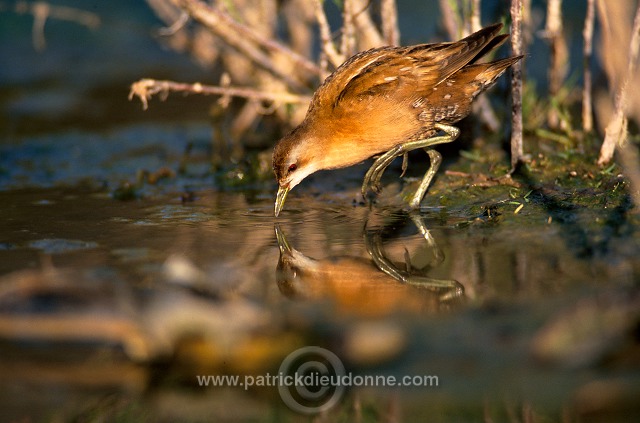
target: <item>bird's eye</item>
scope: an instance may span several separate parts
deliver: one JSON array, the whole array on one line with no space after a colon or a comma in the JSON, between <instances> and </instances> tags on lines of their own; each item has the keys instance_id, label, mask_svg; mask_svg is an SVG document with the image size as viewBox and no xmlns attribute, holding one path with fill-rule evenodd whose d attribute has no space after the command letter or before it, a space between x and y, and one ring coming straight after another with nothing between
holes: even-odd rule
<instances>
[{"instance_id":1,"label":"bird's eye","mask_svg":"<svg viewBox=\"0 0 640 423\"><path fill-rule=\"evenodd\" d=\"M294 163L292 164L288 167L288 172L290 173L296 170L297 168L297 164Z\"/></svg>"}]
</instances>

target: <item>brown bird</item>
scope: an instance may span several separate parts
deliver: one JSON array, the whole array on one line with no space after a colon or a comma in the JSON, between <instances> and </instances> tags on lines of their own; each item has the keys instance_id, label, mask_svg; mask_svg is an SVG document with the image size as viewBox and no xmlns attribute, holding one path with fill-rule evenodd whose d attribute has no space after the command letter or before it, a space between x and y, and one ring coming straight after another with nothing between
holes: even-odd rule
<instances>
[{"instance_id":1,"label":"brown bird","mask_svg":"<svg viewBox=\"0 0 640 423\"><path fill-rule=\"evenodd\" d=\"M498 35L503 24L493 24L456 42L417 45L404 47L383 47L371 49L354 55L329 76L314 94L304 121L277 144L273 154L273 168L279 187L275 204L275 216L280 213L288 192L306 177L319 170L348 167L381 153L365 176L361 191L365 197L369 189L379 193L379 183L383 172L396 157L404 156L403 171L406 167L406 152L423 147L430 157L430 166L409 205L417 209L441 162L441 155L431 148L435 145L455 141L460 131L452 125L470 113L472 101L482 92L492 85L503 72L523 56L519 56L482 64L476 63L477 60L504 42L509 34Z\"/></svg>"}]
</instances>

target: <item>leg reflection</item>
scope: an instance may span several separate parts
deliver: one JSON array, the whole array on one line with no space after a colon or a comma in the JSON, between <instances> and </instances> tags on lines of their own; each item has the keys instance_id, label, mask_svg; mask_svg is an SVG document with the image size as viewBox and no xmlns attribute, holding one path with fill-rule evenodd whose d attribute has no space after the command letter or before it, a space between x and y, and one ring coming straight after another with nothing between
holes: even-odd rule
<instances>
[{"instance_id":1,"label":"leg reflection","mask_svg":"<svg viewBox=\"0 0 640 423\"><path fill-rule=\"evenodd\" d=\"M449 301L458 299L464 297L464 287L458 282L454 280L432 278L425 275L427 269L415 269L411 266L408 254L405 254L405 267L404 271L387 257L384 250L382 238L382 230L365 230L364 233L365 244L368 252L374 263L380 270L394 279L404 284L408 284L423 287L438 292L442 301ZM419 214L416 212L410 212L409 216L414 223L425 240L428 246L433 251L436 266L444 261L444 255Z\"/></svg>"},{"instance_id":2,"label":"leg reflection","mask_svg":"<svg viewBox=\"0 0 640 423\"><path fill-rule=\"evenodd\" d=\"M333 256L320 259L311 258L293 248L287 241L282 229L276 224L275 232L280 254L276 275L279 290L285 296L291 298L324 301L328 300L338 307L338 311L370 315L382 315L401 310L418 312L437 311L443 306L447 308L464 297L464 289L457 281L433 278L426 275L427 268L415 269L407 258L404 263L396 264L387 257L383 246L382 229L374 230L364 229L364 244L357 254L358 248L351 248L349 255ZM442 263L444 256L428 230L417 215L416 225L435 257L435 264ZM320 255L324 254L324 248L318 247L316 254Z\"/></svg>"}]
</instances>

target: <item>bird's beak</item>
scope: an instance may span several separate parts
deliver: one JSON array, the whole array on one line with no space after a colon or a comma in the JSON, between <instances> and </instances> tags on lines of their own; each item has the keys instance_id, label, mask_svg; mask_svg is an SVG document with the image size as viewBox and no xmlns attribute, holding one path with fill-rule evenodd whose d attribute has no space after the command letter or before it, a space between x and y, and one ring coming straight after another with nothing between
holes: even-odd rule
<instances>
[{"instance_id":1,"label":"bird's beak","mask_svg":"<svg viewBox=\"0 0 640 423\"><path fill-rule=\"evenodd\" d=\"M278 224L276 222L275 227L275 231L277 242L281 255L288 256L293 256L292 249L289 245L284 234Z\"/></svg>"},{"instance_id":2,"label":"bird's beak","mask_svg":"<svg viewBox=\"0 0 640 423\"><path fill-rule=\"evenodd\" d=\"M279 214L282 209L287 195L290 189L288 184L285 186L279 186L279 187L276 198L275 205L275 215L277 218Z\"/></svg>"}]
</instances>

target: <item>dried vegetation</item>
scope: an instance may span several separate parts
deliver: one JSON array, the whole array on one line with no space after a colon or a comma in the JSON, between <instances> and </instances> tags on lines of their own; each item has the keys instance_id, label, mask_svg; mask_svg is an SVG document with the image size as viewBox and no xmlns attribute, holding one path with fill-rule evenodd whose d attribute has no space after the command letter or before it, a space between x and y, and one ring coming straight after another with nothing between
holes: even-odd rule
<instances>
[{"instance_id":1,"label":"dried vegetation","mask_svg":"<svg viewBox=\"0 0 640 423\"><path fill-rule=\"evenodd\" d=\"M395 0L347 0L337 3L321 1L290 0L282 3L272 0L250 1L146 0L158 16L166 22L165 39L175 49L186 52L203 64L223 68L222 78L217 86L145 79L132 84L131 97L138 96L146 109L150 97L161 92L164 96L173 91L219 95L218 106L225 108L235 104L228 132L237 152L241 152L243 136L268 114L275 115L281 133L301 122L314 89L333 70L355 52L382 45L401 43ZM629 95L629 88L640 83L640 74L636 71L640 41L640 7L633 2L607 2L599 0L585 0L586 13L583 30L583 62L581 88L569 80L569 35L564 21L562 0L548 0L543 19L532 19L531 0L512 0L510 17L513 54L526 54L526 59L512 70L511 170L526 159L523 138L531 127L535 135L562 141L563 147L584 148L586 140L603 139L602 143L587 142L590 148L601 145L597 165L608 166L617 150L621 166L635 193L635 203L640 203L640 176L637 142L628 135L629 121L640 122L640 102L637 96ZM481 0L439 0L442 28L450 39L457 39L488 23L480 20ZM547 95L535 96L526 76L527 50L537 37L548 45ZM480 101L475 110L487 127L495 131L501 126L486 97ZM594 75L604 74L594 89ZM339 21L339 27L333 29L328 22ZM241 102L231 102L234 97L241 98Z\"/></svg>"}]
</instances>

